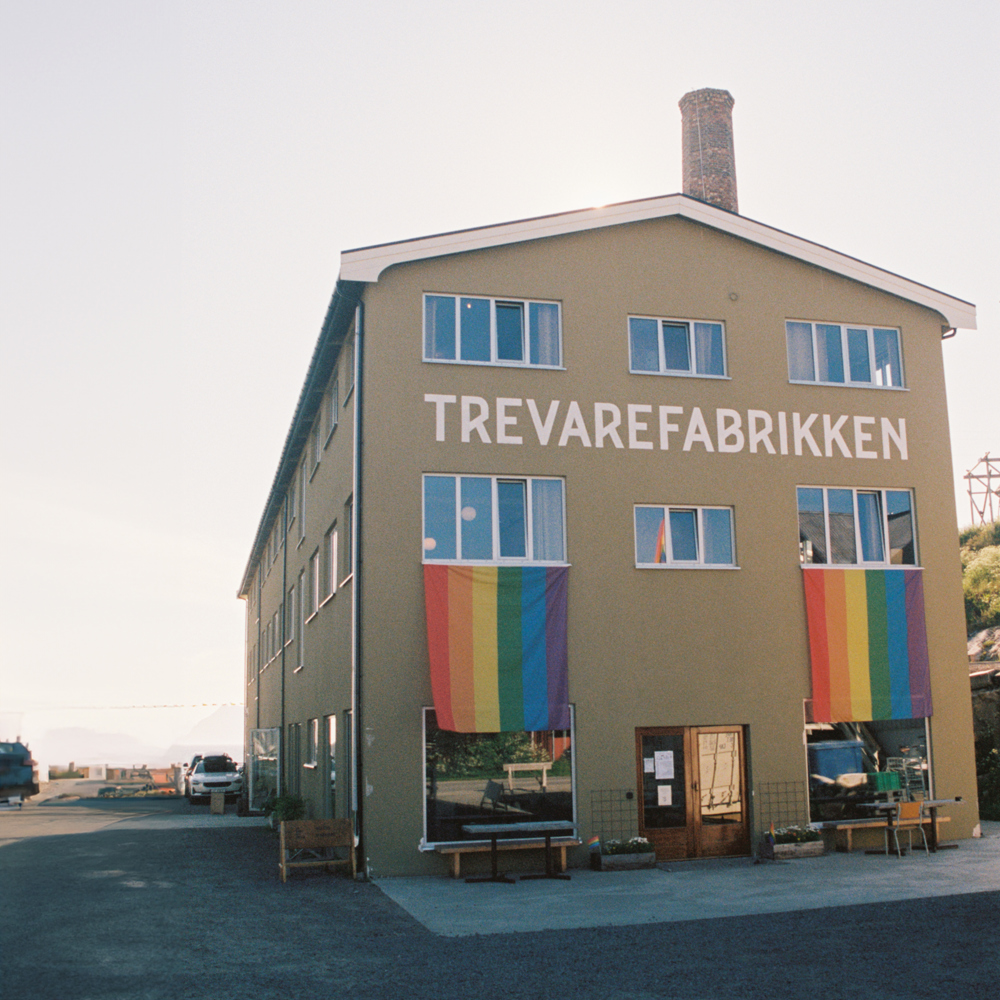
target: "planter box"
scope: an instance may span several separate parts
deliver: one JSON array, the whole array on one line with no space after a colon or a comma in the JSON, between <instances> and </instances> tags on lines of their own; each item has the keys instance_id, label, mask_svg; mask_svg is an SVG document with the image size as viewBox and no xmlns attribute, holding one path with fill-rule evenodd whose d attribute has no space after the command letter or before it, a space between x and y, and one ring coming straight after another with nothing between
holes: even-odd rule
<instances>
[{"instance_id":1,"label":"planter box","mask_svg":"<svg viewBox=\"0 0 1000 1000\"><path fill-rule=\"evenodd\" d=\"M617 871L650 868L654 867L656 862L655 852L643 852L645 853L605 855L592 854L592 860L596 859L595 869L605 871Z\"/></svg>"},{"instance_id":2,"label":"planter box","mask_svg":"<svg viewBox=\"0 0 1000 1000\"><path fill-rule=\"evenodd\" d=\"M772 844L765 838L760 845L760 858L775 860L820 856L824 854L824 844L822 840L812 841L801 843Z\"/></svg>"}]
</instances>

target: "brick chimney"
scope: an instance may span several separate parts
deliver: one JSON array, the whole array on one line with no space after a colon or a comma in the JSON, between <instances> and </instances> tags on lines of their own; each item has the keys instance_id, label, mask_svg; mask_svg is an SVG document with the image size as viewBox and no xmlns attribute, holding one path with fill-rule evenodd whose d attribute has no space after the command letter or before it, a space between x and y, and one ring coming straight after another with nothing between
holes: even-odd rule
<instances>
[{"instance_id":1,"label":"brick chimney","mask_svg":"<svg viewBox=\"0 0 1000 1000\"><path fill-rule=\"evenodd\" d=\"M683 194L737 214L738 208L732 121L733 96L726 90L702 89L688 93L678 102L682 115L682 148Z\"/></svg>"}]
</instances>

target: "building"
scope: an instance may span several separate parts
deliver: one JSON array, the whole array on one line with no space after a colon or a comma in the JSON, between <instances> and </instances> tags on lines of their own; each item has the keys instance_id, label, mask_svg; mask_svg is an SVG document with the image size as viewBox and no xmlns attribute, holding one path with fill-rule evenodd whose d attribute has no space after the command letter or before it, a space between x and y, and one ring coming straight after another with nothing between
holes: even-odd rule
<instances>
[{"instance_id":1,"label":"building","mask_svg":"<svg viewBox=\"0 0 1000 1000\"><path fill-rule=\"evenodd\" d=\"M247 605L247 724L254 805L279 789L305 796L314 815L354 816L361 863L373 876L446 872L435 845L478 837L462 827L489 820L573 820L580 838L646 835L663 858L749 854L768 824L849 815L858 792L840 775L890 769L931 796L966 800L953 809L949 836L968 837L978 820L941 338L976 324L973 305L737 214L729 94L702 90L684 98L685 193L347 251L240 588ZM529 851L510 863L539 864Z\"/></svg>"}]
</instances>

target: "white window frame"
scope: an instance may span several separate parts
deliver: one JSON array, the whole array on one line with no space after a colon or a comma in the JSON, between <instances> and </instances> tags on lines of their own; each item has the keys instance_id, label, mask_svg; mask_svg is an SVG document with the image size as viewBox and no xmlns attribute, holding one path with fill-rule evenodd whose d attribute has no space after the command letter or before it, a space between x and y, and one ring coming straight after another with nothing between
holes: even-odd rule
<instances>
[{"instance_id":1,"label":"white window frame","mask_svg":"<svg viewBox=\"0 0 1000 1000\"><path fill-rule=\"evenodd\" d=\"M850 567L870 568L916 568L920 566L917 538L917 518L913 490L908 488L856 487L842 486L820 486L799 484L796 488L796 525L799 525L798 489L822 490L823 496L824 542L826 547L827 563L806 562L803 544L800 537L799 550L800 563L803 567L839 569ZM832 562L831 525L829 506L829 490L851 491L853 497L854 541L856 558L854 562ZM888 503L887 493L907 493L910 498L910 515L914 561L910 563L895 563L891 561ZM859 515L858 494L879 494L881 541L884 559L880 560L865 560L862 555L864 550L861 519Z\"/></svg>"},{"instance_id":2,"label":"white window frame","mask_svg":"<svg viewBox=\"0 0 1000 1000\"><path fill-rule=\"evenodd\" d=\"M295 663L294 672L300 671L304 666L304 648L306 612L305 614L306 600L305 587L306 575L304 569L299 572L297 587L298 599L296 608L297 616L297 628L298 640L296 644Z\"/></svg>"},{"instance_id":3,"label":"white window frame","mask_svg":"<svg viewBox=\"0 0 1000 1000\"><path fill-rule=\"evenodd\" d=\"M334 521L325 534L322 552L321 578L324 592L321 604L333 597L336 593L338 588L337 578L338 574L339 542L337 521Z\"/></svg>"},{"instance_id":4,"label":"white window frame","mask_svg":"<svg viewBox=\"0 0 1000 1000\"><path fill-rule=\"evenodd\" d=\"M342 352L344 357L345 369L345 373L347 381L347 390L344 396L343 405L346 406L353 392L355 381L355 332L352 330L351 334L346 338Z\"/></svg>"},{"instance_id":5,"label":"white window frame","mask_svg":"<svg viewBox=\"0 0 1000 1000\"><path fill-rule=\"evenodd\" d=\"M311 467L309 474L310 481L313 478L320 465L324 448L323 429L323 420L321 414L317 414L310 432L309 443L309 463Z\"/></svg>"},{"instance_id":6,"label":"white window frame","mask_svg":"<svg viewBox=\"0 0 1000 1000\"><path fill-rule=\"evenodd\" d=\"M473 365L562 370L563 366L562 337L562 317L561 302L553 300L527 299L515 297L472 295L447 292L426 292L422 300L422 348L423 360L428 363ZM470 360L461 358L461 304L462 300L487 301L490 305L490 360ZM427 323L427 298L453 298L455 305L455 356L450 358L429 357L427 353L428 336ZM530 307L534 305L554 306L557 311L557 361L551 364L533 363L530 359ZM522 310L522 350L523 360L498 358L496 309L498 305L519 305Z\"/></svg>"},{"instance_id":7,"label":"white window frame","mask_svg":"<svg viewBox=\"0 0 1000 1000\"><path fill-rule=\"evenodd\" d=\"M297 547L304 542L306 533L306 494L308 479L307 462L304 457L298 469L299 485L298 491L299 511L298 517L299 525L299 535L297 543Z\"/></svg>"},{"instance_id":8,"label":"white window frame","mask_svg":"<svg viewBox=\"0 0 1000 1000\"><path fill-rule=\"evenodd\" d=\"M675 318L637 314L629 314L628 319L628 348L629 370L631 374L713 379L730 379L728 371L727 343L725 322L719 320ZM694 325L699 324L720 326L722 336L722 354L723 370L722 374L696 371L696 349ZM657 323L657 335L658 369L654 371L634 368L632 364L632 329L631 325L633 320L649 320ZM687 341L689 362L690 366L687 370L667 368L666 364L663 331L664 324L671 326L685 326L687 330Z\"/></svg>"},{"instance_id":9,"label":"white window frame","mask_svg":"<svg viewBox=\"0 0 1000 1000\"><path fill-rule=\"evenodd\" d=\"M340 585L342 587L353 577L353 524L354 512L352 495L346 502L343 509L343 527L345 538L345 544L341 558L344 564Z\"/></svg>"},{"instance_id":10,"label":"white window frame","mask_svg":"<svg viewBox=\"0 0 1000 1000\"><path fill-rule=\"evenodd\" d=\"M427 563L483 565L567 565L567 560L540 560L532 558L534 547L534 515L532 497L532 484L536 482L559 482L562 487L562 550L565 558L566 551L566 490L564 477L551 476L487 475L455 473L426 473L422 478L421 500L422 504L422 525L426 525L426 512L424 508L426 497L425 481L429 478L452 478L456 481L455 492L456 558L437 559L429 555L426 549L426 534L422 531L422 562ZM493 557L489 559L467 559L461 557L461 526L462 516L460 479L478 479L491 481L491 532ZM518 482L525 484L526 557L500 557L500 524L498 494L498 485L503 482Z\"/></svg>"},{"instance_id":11,"label":"white window frame","mask_svg":"<svg viewBox=\"0 0 1000 1000\"><path fill-rule=\"evenodd\" d=\"M786 350L788 362L789 381L794 384L815 384L827 386L856 387L900 391L906 389L905 370L901 331L899 327L886 325L815 320L787 319L785 323L786 331ZM844 381L826 381L818 379L818 361L819 355L818 326L839 327ZM875 330L893 331L896 336L896 346L899 359L899 384L888 385L877 381L875 346ZM792 357L789 325L795 323L811 326L811 339L813 378L797 378L792 376ZM865 331L867 338L869 371L872 377L871 381L855 381L850 378L851 373L848 331Z\"/></svg>"},{"instance_id":12,"label":"white window frame","mask_svg":"<svg viewBox=\"0 0 1000 1000\"><path fill-rule=\"evenodd\" d=\"M567 827L572 826L574 831L578 830L581 792L578 784L575 749L577 745L576 714L576 706L572 702L569 706L569 729L562 731L539 731L552 733L561 732L568 733L571 748L570 761L570 785L572 804L572 824L567 820ZM428 775L427 745L428 723L429 714L435 711L434 706L425 705L421 707L421 762L423 775ZM423 805L423 821L421 839L419 846L420 851L433 851L438 843L449 843L450 841L433 840L428 837L428 824L427 805L429 797L425 786L425 794L421 796ZM470 838L466 844L488 844L489 840L485 838L475 840ZM346 737L349 741L350 728L345 726ZM351 760L348 744L347 761ZM473 736L477 734L458 734Z\"/></svg>"},{"instance_id":13,"label":"white window frame","mask_svg":"<svg viewBox=\"0 0 1000 1000\"><path fill-rule=\"evenodd\" d=\"M737 558L736 542L735 510L733 506L721 505L662 504L635 504L633 510L633 533L636 569L687 569L728 570L739 569ZM665 541L665 562L640 562L636 513L640 509L660 510L663 514ZM704 511L720 510L729 512L731 563L709 563L705 561L706 548L705 541ZM673 551L673 540L670 528L670 512L694 512L697 533L696 540L698 556L694 561L675 558Z\"/></svg>"},{"instance_id":14,"label":"white window frame","mask_svg":"<svg viewBox=\"0 0 1000 1000\"><path fill-rule=\"evenodd\" d=\"M318 766L319 743L319 718L308 718L306 726L306 752L303 767L313 769Z\"/></svg>"},{"instance_id":15,"label":"white window frame","mask_svg":"<svg viewBox=\"0 0 1000 1000\"><path fill-rule=\"evenodd\" d=\"M309 601L307 617L307 621L317 614L321 604L320 591L321 572L320 565L320 549L317 547L309 558L308 571L308 579Z\"/></svg>"},{"instance_id":16,"label":"white window frame","mask_svg":"<svg viewBox=\"0 0 1000 1000\"><path fill-rule=\"evenodd\" d=\"M292 524L296 521L299 511L299 499L298 492L300 484L298 474L291 476L287 494L288 527L291 528Z\"/></svg>"},{"instance_id":17,"label":"white window frame","mask_svg":"<svg viewBox=\"0 0 1000 1000\"><path fill-rule=\"evenodd\" d=\"M335 372L323 401L323 412L325 439L324 447L328 446L331 438L339 423L339 374Z\"/></svg>"},{"instance_id":18,"label":"white window frame","mask_svg":"<svg viewBox=\"0 0 1000 1000\"><path fill-rule=\"evenodd\" d=\"M288 592L286 606L287 626L286 630L285 643L286 646L295 640L297 633L297 600L299 596L296 587L293 585Z\"/></svg>"}]
</instances>

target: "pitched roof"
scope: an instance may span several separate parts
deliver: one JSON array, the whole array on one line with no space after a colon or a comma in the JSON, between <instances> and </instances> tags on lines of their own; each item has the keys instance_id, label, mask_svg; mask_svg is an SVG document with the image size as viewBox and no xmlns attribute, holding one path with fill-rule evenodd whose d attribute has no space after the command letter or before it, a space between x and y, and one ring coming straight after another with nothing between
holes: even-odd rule
<instances>
[{"instance_id":1,"label":"pitched roof","mask_svg":"<svg viewBox=\"0 0 1000 1000\"><path fill-rule=\"evenodd\" d=\"M815 243L681 194L675 194L526 219L344 251L341 256L341 280L377 282L381 272L392 265L629 223L676 216L699 223L892 294L941 313L951 328L976 329L975 305Z\"/></svg>"}]
</instances>

